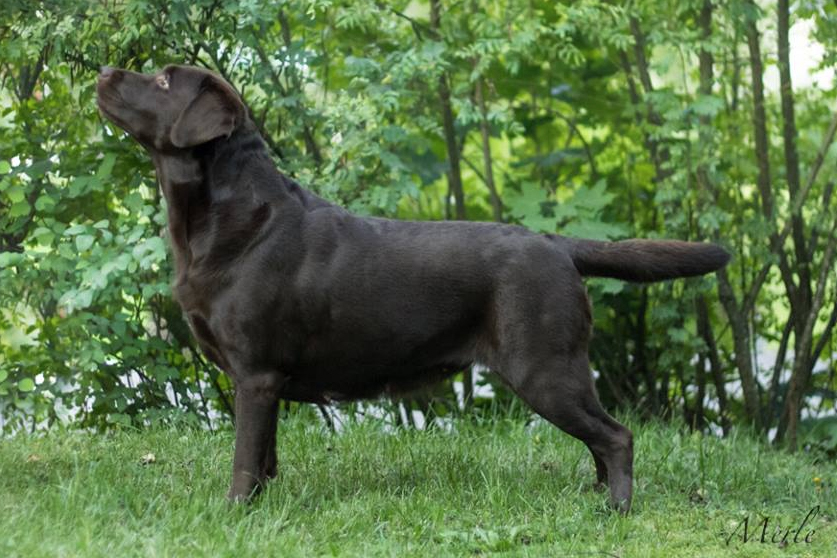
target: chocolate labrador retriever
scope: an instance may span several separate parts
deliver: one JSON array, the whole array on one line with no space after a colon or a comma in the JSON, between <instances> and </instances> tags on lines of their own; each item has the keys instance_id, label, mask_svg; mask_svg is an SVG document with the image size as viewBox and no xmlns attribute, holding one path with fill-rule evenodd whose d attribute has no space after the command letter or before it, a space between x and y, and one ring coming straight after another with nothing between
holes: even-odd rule
<instances>
[{"instance_id":1,"label":"chocolate labrador retriever","mask_svg":"<svg viewBox=\"0 0 837 558\"><path fill-rule=\"evenodd\" d=\"M140 142L150 152L168 208L168 221L176 268L173 290L204 353L231 377L235 385L236 437L230 499L247 499L276 473L275 441L278 399L323 403L402 391L451 374L477 361L489 366L541 416L587 445L595 462L597 481L609 485L611 504L624 513L630 509L632 494L632 432L605 413L598 400L587 361L592 315L582 276L600 276L645 282L706 274L725 265L729 255L717 245L676 241L631 240L603 242L537 234L519 226L470 222L412 222L359 217L314 195L277 170L237 91L217 75L195 67L169 66L153 76L104 67L98 78L98 105L105 116Z\"/></svg>"}]
</instances>

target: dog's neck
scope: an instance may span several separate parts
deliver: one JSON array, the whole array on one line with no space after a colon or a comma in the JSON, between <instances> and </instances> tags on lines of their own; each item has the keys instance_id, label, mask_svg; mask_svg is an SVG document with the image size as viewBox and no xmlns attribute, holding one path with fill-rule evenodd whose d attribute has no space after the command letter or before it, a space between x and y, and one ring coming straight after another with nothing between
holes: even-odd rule
<instances>
[{"instance_id":1,"label":"dog's neck","mask_svg":"<svg viewBox=\"0 0 837 558\"><path fill-rule=\"evenodd\" d=\"M175 153L152 153L160 185L168 207L168 223L177 274L176 285L183 282L193 257L194 242L215 212L223 206L228 214L231 209L239 214L255 212L267 203L289 214L299 213L331 204L304 189L294 181L277 170L255 125L248 119L227 138L220 138L194 148Z\"/></svg>"},{"instance_id":2,"label":"dog's neck","mask_svg":"<svg viewBox=\"0 0 837 558\"><path fill-rule=\"evenodd\" d=\"M200 162L203 173L207 181L212 203L218 203L235 199L239 207L248 207L244 200L255 201L256 206L266 203L280 203L305 209L329 204L312 193L306 190L293 180L279 171L270 156L265 143L253 122L248 118L227 138L219 138L194 149L194 155Z\"/></svg>"},{"instance_id":3,"label":"dog's neck","mask_svg":"<svg viewBox=\"0 0 837 558\"><path fill-rule=\"evenodd\" d=\"M169 154L151 153L160 186L167 203L167 211L169 234L175 260L175 267L177 275L176 284L182 282L183 276L188 268L191 257L191 252L189 248L189 208L197 199L202 187L203 179L199 161L189 153Z\"/></svg>"},{"instance_id":4,"label":"dog's neck","mask_svg":"<svg viewBox=\"0 0 837 558\"><path fill-rule=\"evenodd\" d=\"M192 154L201 166L202 175L205 179L210 202L214 204L238 199L238 206L245 199L259 198L265 201L279 201L286 193L284 178L275 168L262 139L252 122L248 118L228 137L221 137L194 148Z\"/></svg>"}]
</instances>

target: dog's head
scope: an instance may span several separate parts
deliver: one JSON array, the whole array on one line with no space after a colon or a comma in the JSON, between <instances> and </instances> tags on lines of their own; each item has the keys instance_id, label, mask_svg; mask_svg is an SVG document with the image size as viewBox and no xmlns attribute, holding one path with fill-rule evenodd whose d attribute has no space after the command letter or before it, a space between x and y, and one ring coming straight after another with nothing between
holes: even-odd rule
<instances>
[{"instance_id":1,"label":"dog's head","mask_svg":"<svg viewBox=\"0 0 837 558\"><path fill-rule=\"evenodd\" d=\"M126 70L103 67L98 77L97 92L98 106L103 114L149 149L162 153L170 153L192 148L222 136L229 137L245 118L245 108L238 94L228 83L212 72L192 67L171 65L156 74L142 74Z\"/></svg>"}]
</instances>

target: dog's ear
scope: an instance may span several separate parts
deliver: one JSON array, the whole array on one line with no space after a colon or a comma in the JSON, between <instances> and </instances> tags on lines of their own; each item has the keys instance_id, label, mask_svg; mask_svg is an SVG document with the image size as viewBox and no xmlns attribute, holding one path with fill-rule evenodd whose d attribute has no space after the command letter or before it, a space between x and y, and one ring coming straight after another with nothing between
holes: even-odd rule
<instances>
[{"instance_id":1,"label":"dog's ear","mask_svg":"<svg viewBox=\"0 0 837 558\"><path fill-rule=\"evenodd\" d=\"M232 88L214 77L207 77L201 85L199 92L196 96L181 113L171 129L170 138L173 145L179 148L186 148L196 146L222 136L229 136L243 119L244 111L244 105Z\"/></svg>"}]
</instances>

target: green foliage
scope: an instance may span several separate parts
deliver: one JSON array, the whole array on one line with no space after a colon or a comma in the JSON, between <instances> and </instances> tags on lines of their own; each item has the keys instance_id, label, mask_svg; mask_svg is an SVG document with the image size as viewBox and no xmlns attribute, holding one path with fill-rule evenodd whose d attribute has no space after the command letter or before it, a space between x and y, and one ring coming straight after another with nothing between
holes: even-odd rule
<instances>
[{"instance_id":1,"label":"green foliage","mask_svg":"<svg viewBox=\"0 0 837 558\"><path fill-rule=\"evenodd\" d=\"M814 449L823 452L824 457L832 459L837 455L837 417L833 416L814 418L803 421L801 435L804 444L809 445Z\"/></svg>"},{"instance_id":2,"label":"green foliage","mask_svg":"<svg viewBox=\"0 0 837 558\"><path fill-rule=\"evenodd\" d=\"M510 190L505 197L511 217L515 217L526 227L538 232L550 233L559 232L571 236L603 240L614 240L627 236L627 228L623 224L608 222L603 219L603 213L615 196L607 192L604 180L600 180L592 186L581 185L565 199L557 201L557 194L546 193L536 183L528 182L521 184L520 191Z\"/></svg>"},{"instance_id":3,"label":"green foliage","mask_svg":"<svg viewBox=\"0 0 837 558\"><path fill-rule=\"evenodd\" d=\"M454 215L438 84L448 84L468 218L489 220L496 214L486 174L491 169L503 219L542 232L615 240L635 236L719 240L735 254L729 277L741 299L762 263L778 261L777 252L764 240L781 225L763 216L756 178L744 24L750 17L767 26L774 13L737 0L714 3L711 37L704 36L697 21L702 2L500 1L441 2L439 22L432 21L430 3L395 0L386 2L143 0L101 3L60 0L46 3L8 2L0 16L0 411L3 429L33 428L58 421L98 427L168 421L175 412L208 423L229 410L230 382L201 356L169 291L173 265L167 251L165 208L147 155L120 131L104 123L95 108L95 74L101 64L149 72L168 63L198 64L215 70L238 88L280 168L318 193L361 214L414 219L443 219ZM695 412L699 379L693 357L709 358L709 347L696 330L695 305L705 299L724 382L737 378L732 337L710 278L644 288L609 280L589 281L597 328L592 357L604 403L661 415ZM831 88L807 87L796 89L798 140L804 172L810 168L828 124L835 95ZM753 338L777 344L790 308L778 273L772 268L748 315ZM820 265L830 230L828 180L816 180L802 212L811 229L813 266ZM814 38L827 47L822 64L829 67L837 40L836 7L799 4L795 18L812 18ZM786 173L775 145L771 152L778 219L787 218L790 200L781 180ZM822 355L832 373L813 375L812 387L834 393L833 341L826 342ZM714 55L715 80L709 92L701 91L698 58L703 50ZM768 91L769 133L779 139L781 126L777 93ZM704 404L709 425L721 423L710 385ZM767 414L770 366L757 363ZM824 309L835 303L834 275L826 277ZM726 415L743 417L735 392ZM815 334L827 331L826 311L816 319ZM834 165L833 149L826 151L825 169ZM785 376L779 375L777 394L784 393ZM512 400L497 384L498 400Z\"/></svg>"}]
</instances>

